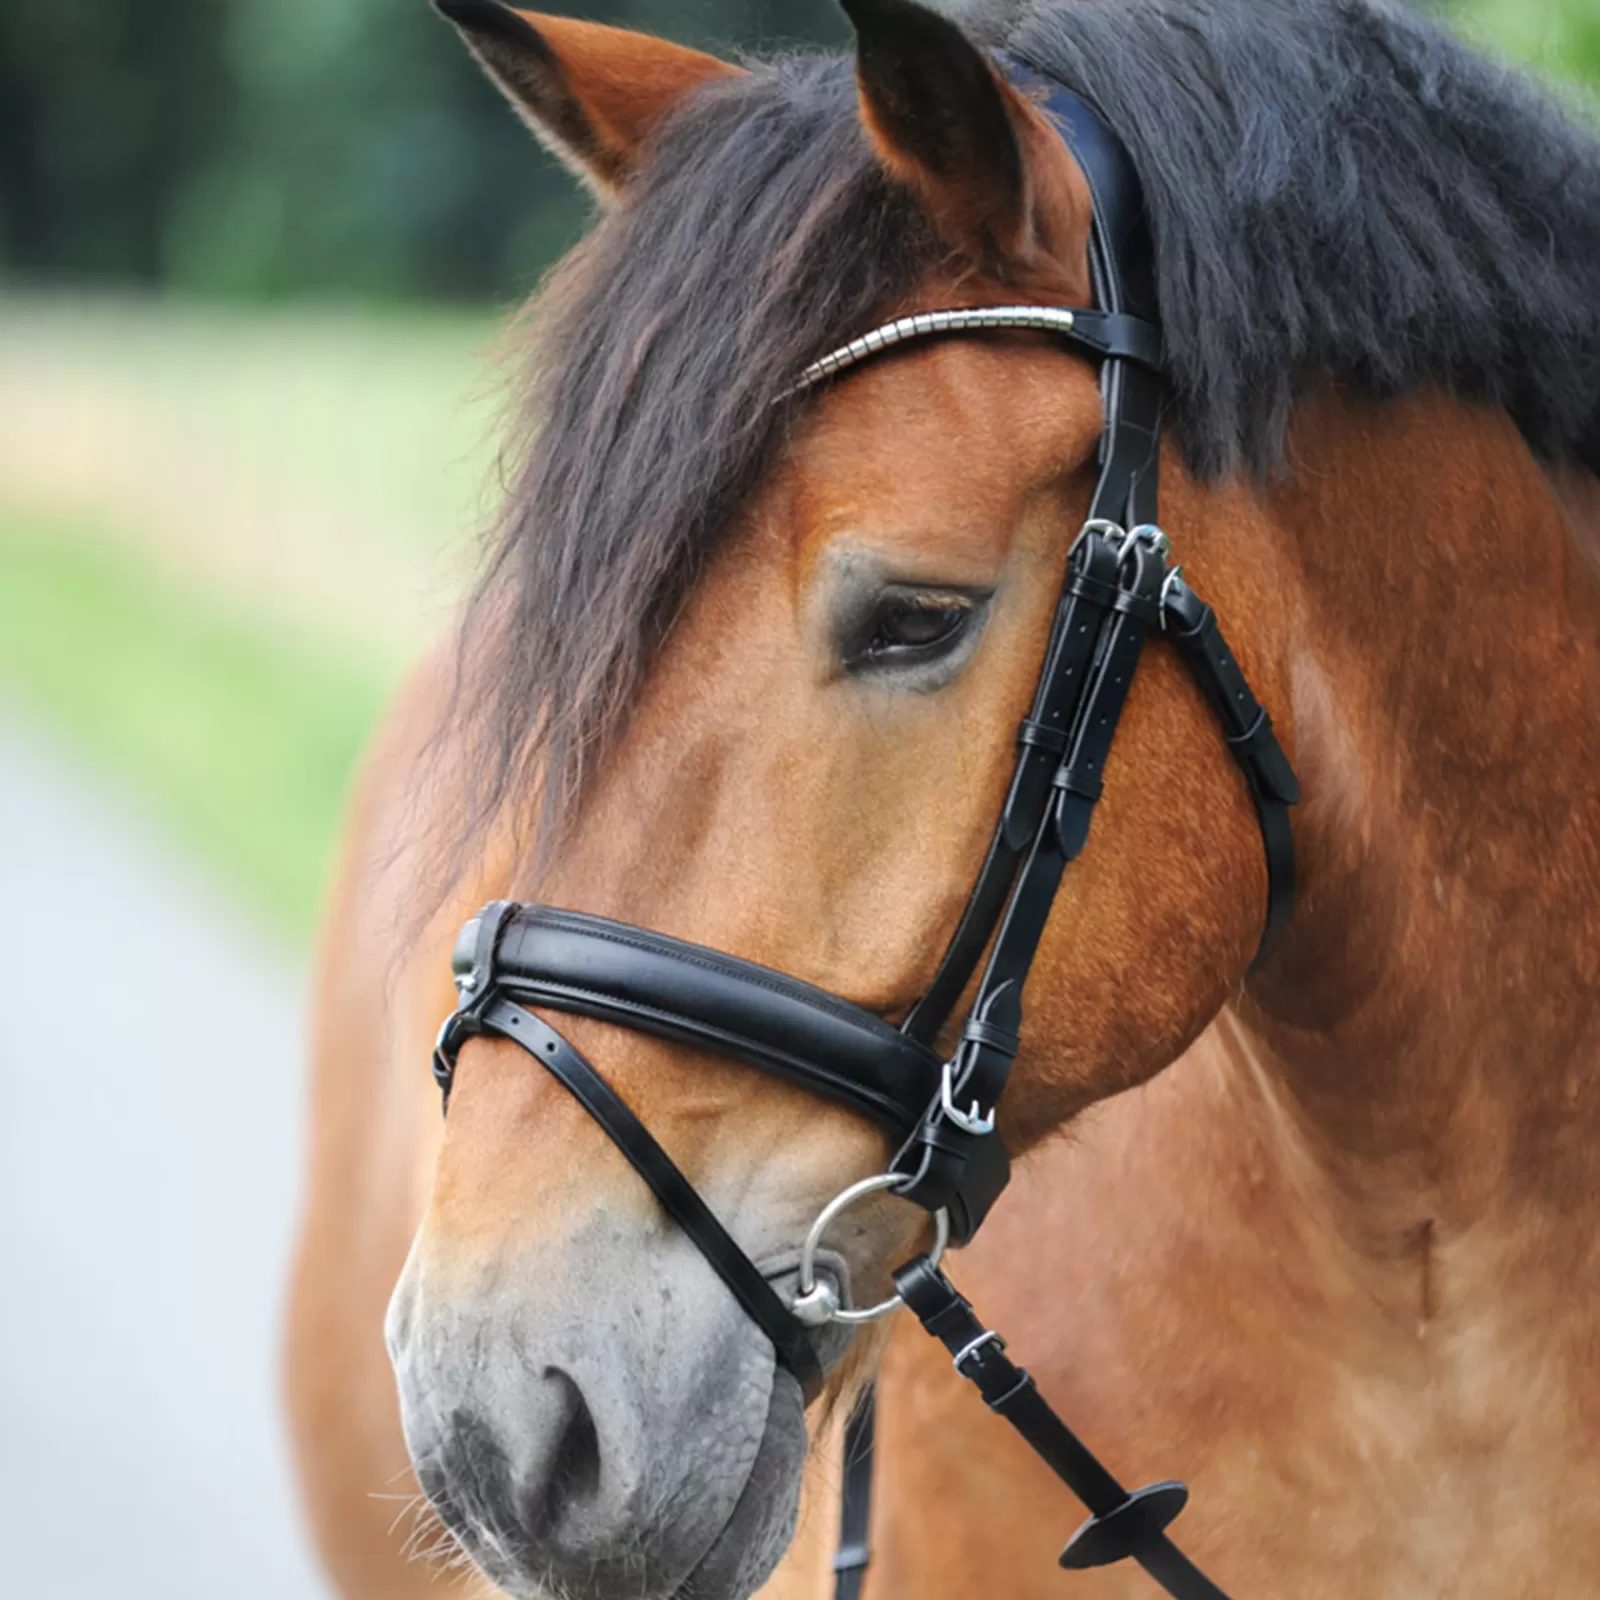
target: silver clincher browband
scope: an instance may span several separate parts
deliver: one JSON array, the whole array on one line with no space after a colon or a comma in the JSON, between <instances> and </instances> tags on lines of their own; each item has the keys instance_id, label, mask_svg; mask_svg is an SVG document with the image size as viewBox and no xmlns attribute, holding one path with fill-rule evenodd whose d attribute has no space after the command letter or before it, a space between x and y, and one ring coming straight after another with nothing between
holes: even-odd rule
<instances>
[{"instance_id":1,"label":"silver clincher browband","mask_svg":"<svg viewBox=\"0 0 1600 1600\"><path fill-rule=\"evenodd\" d=\"M833 377L897 346L941 335L1007 330L1039 331L1060 335L1099 358L1116 356L1159 371L1162 355L1160 340L1151 327L1130 317L1084 309L1034 305L955 308L915 313L896 318L853 339L808 364L783 398L806 392Z\"/></svg>"}]
</instances>

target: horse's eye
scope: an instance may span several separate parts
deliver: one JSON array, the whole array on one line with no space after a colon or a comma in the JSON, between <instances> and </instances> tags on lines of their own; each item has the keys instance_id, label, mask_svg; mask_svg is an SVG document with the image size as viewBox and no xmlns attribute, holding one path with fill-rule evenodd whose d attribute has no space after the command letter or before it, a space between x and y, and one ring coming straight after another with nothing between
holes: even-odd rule
<instances>
[{"instance_id":1,"label":"horse's eye","mask_svg":"<svg viewBox=\"0 0 1600 1600\"><path fill-rule=\"evenodd\" d=\"M881 602L873 621L873 630L864 655L869 661L884 662L920 660L936 655L959 640L973 614L973 607L968 603L943 597L887 597Z\"/></svg>"},{"instance_id":2,"label":"horse's eye","mask_svg":"<svg viewBox=\"0 0 1600 1600\"><path fill-rule=\"evenodd\" d=\"M993 590L895 583L844 585L840 612L835 623L837 646L844 675L878 680L883 686L928 693L949 683L968 661L981 638Z\"/></svg>"}]
</instances>

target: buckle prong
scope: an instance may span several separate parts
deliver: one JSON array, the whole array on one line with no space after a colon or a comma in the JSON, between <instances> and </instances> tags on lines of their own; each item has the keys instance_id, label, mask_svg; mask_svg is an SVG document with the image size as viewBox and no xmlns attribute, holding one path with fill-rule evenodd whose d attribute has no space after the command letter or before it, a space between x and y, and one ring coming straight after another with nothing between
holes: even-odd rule
<instances>
[{"instance_id":1,"label":"buckle prong","mask_svg":"<svg viewBox=\"0 0 1600 1600\"><path fill-rule=\"evenodd\" d=\"M991 1344L998 1350L1003 1352L1006 1347L1005 1340L994 1330L986 1330L966 1344L953 1358L953 1366L956 1372L963 1377L967 1376L962 1365L980 1349Z\"/></svg>"},{"instance_id":2,"label":"buckle prong","mask_svg":"<svg viewBox=\"0 0 1600 1600\"><path fill-rule=\"evenodd\" d=\"M976 1137L986 1136L995 1130L994 1108L985 1114L978 1099L972 1099L969 1111L963 1111L955 1104L953 1075L956 1061L952 1058L944 1062L941 1080L940 1098L942 1111L947 1119L964 1132Z\"/></svg>"}]
</instances>

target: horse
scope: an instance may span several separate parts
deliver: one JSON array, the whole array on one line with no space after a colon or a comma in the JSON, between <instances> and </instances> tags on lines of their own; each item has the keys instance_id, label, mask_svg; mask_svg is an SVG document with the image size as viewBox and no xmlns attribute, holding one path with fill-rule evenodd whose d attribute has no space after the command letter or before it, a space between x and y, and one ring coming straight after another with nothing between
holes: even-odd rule
<instances>
[{"instance_id":1,"label":"horse","mask_svg":"<svg viewBox=\"0 0 1600 1600\"><path fill-rule=\"evenodd\" d=\"M1138 169L1165 342L1162 522L1185 571L1214 607L1301 780L1292 826L1299 887L1283 938L1256 963L1268 882L1251 794L1202 695L1157 633L1130 688L1087 847L1063 880L1028 980L1021 1052L999 1118L1015 1178L951 1271L1061 1412L1119 1475L1181 1474L1194 1496L1175 1531L1228 1594L1493 1596L1587 1593L1600 1555L1600 796L1600 140L1570 110L1419 18L1360 0L1038 0L943 17L905 0L847 0L854 53L732 63L642 34L470 0L435 0L516 111L597 196L598 220L536 298L502 522L460 626L414 673L365 763L319 947L308 1191L287 1323L287 1390L305 1499L328 1569L347 1600L437 1594L436 1553L518 1600L826 1595L847 1414L875 1382L879 1431L867 1595L1143 1596L1147 1580L1127 1564L1060 1576L1054 1557L1079 1508L904 1315L830 1340L815 1402L582 1107L504 1038L464 1043L445 1120L424 1063L455 998L448 954L457 925L487 899L536 899L732 952L899 1021L928 986L987 848L1068 560L1095 482L1105 403L1096 363L1047 332L1016 328L917 340L807 387L808 364L889 317L948 308L1091 304L1086 174L1001 54L1093 104ZM862 1116L701 1047L579 1016L561 1021L783 1295L795 1295L798 1242L828 1197L885 1167L886 1136ZM891 1294L890 1272L928 1240L927 1215L883 1194L842 1218L829 1245L854 1303Z\"/></svg>"}]
</instances>

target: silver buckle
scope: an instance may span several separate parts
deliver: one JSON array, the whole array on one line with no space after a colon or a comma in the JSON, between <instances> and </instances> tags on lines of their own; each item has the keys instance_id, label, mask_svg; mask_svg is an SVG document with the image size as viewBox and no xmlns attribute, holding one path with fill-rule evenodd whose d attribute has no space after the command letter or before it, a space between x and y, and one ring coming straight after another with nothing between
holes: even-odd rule
<instances>
[{"instance_id":1,"label":"silver buckle","mask_svg":"<svg viewBox=\"0 0 1600 1600\"><path fill-rule=\"evenodd\" d=\"M1127 532L1120 524L1111 519L1099 518L1091 518L1082 525L1069 550L1068 556L1069 562L1084 539L1092 534L1098 534L1120 548L1127 538Z\"/></svg>"},{"instance_id":2,"label":"silver buckle","mask_svg":"<svg viewBox=\"0 0 1600 1600\"><path fill-rule=\"evenodd\" d=\"M965 1112L955 1105L953 1075L956 1061L952 1058L945 1061L942 1072L940 1096L943 1114L954 1125L970 1135L982 1137L992 1133L995 1127L994 1107L986 1115L975 1098L971 1103L970 1110Z\"/></svg>"},{"instance_id":3,"label":"silver buckle","mask_svg":"<svg viewBox=\"0 0 1600 1600\"><path fill-rule=\"evenodd\" d=\"M1128 549L1136 542L1146 542L1164 561L1171 553L1171 542L1164 530L1154 523L1143 523L1130 529L1122 553L1126 554Z\"/></svg>"},{"instance_id":4,"label":"silver buckle","mask_svg":"<svg viewBox=\"0 0 1600 1600\"><path fill-rule=\"evenodd\" d=\"M953 1358L953 1366L959 1376L967 1376L962 1370L964 1362L983 1347L992 1344L1002 1353L1006 1347L1004 1339L995 1331L988 1329L965 1345Z\"/></svg>"}]
</instances>

